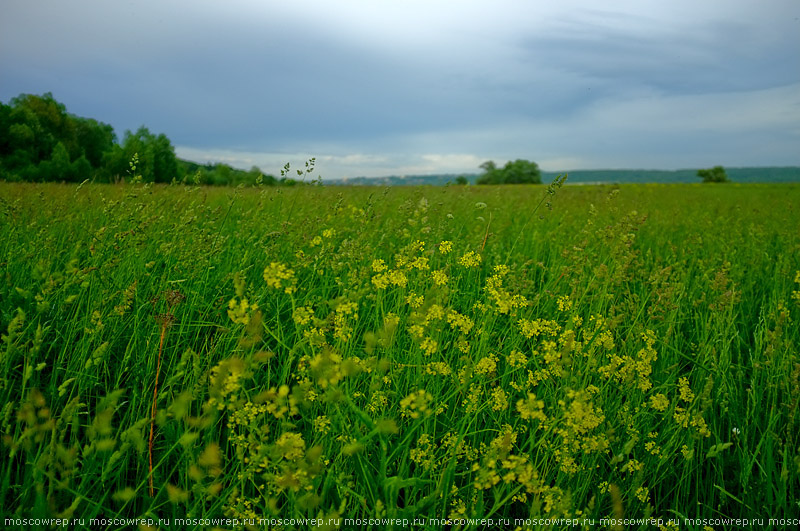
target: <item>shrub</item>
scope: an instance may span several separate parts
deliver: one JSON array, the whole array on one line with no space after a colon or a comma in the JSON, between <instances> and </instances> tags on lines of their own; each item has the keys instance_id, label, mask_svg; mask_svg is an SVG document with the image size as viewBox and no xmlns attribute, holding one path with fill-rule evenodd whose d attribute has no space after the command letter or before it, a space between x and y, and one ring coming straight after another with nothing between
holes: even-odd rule
<instances>
[{"instance_id":1,"label":"shrub","mask_svg":"<svg viewBox=\"0 0 800 531\"><path fill-rule=\"evenodd\" d=\"M721 166L716 166L709 169L701 169L697 171L697 176L703 179L703 182L710 183L714 183L729 182L725 169Z\"/></svg>"}]
</instances>

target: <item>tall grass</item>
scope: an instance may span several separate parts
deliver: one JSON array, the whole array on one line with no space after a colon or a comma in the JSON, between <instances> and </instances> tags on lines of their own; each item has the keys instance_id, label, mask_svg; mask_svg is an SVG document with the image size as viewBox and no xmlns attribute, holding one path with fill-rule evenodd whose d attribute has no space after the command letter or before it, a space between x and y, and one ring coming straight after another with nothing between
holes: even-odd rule
<instances>
[{"instance_id":1,"label":"tall grass","mask_svg":"<svg viewBox=\"0 0 800 531\"><path fill-rule=\"evenodd\" d=\"M800 516L800 455L798 448L800 273L800 187L793 185L651 185L564 187L546 208L535 210L546 191L541 186L387 189L273 188L214 190L196 187L0 185L0 421L2 425L0 506L3 516L124 517L537 518L788 518Z\"/></svg>"}]
</instances>

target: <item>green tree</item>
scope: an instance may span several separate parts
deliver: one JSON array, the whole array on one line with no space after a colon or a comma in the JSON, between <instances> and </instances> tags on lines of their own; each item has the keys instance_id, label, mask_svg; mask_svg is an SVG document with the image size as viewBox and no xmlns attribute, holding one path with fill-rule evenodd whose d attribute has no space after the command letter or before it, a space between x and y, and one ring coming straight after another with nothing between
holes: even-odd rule
<instances>
[{"instance_id":1,"label":"green tree","mask_svg":"<svg viewBox=\"0 0 800 531\"><path fill-rule=\"evenodd\" d=\"M479 166L483 171L476 181L477 184L502 184L502 177L501 170L498 169L494 161L489 161L485 162Z\"/></svg>"},{"instance_id":2,"label":"green tree","mask_svg":"<svg viewBox=\"0 0 800 531\"><path fill-rule=\"evenodd\" d=\"M54 99L51 93L40 95L22 94L11 100L10 105L0 105L0 158L2 170L0 176L7 178L27 180L79 180L96 177L102 173L104 154L113 148L116 139L112 127L94 120L81 118L68 113L65 106Z\"/></svg>"},{"instance_id":3,"label":"green tree","mask_svg":"<svg viewBox=\"0 0 800 531\"><path fill-rule=\"evenodd\" d=\"M116 146L104 154L103 162L112 178L119 178L128 175L129 161L133 158L134 154L138 154L139 162L136 173L141 175L144 182L151 182L168 183L179 177L177 160L172 144L164 134L154 135L143 125L134 133L126 131L121 146Z\"/></svg>"},{"instance_id":4,"label":"green tree","mask_svg":"<svg viewBox=\"0 0 800 531\"><path fill-rule=\"evenodd\" d=\"M21 153L16 153L17 161L27 160L29 164L35 165L41 161L49 158L58 141L54 131L60 122L58 108L54 109L45 104L39 104L37 100L38 96L22 95L11 100L11 107L9 129L12 152L24 151L28 154L23 157Z\"/></svg>"},{"instance_id":5,"label":"green tree","mask_svg":"<svg viewBox=\"0 0 800 531\"><path fill-rule=\"evenodd\" d=\"M224 186L233 184L234 170L229 164L219 163L214 166L214 171L211 177L211 184L219 186Z\"/></svg>"},{"instance_id":6,"label":"green tree","mask_svg":"<svg viewBox=\"0 0 800 531\"><path fill-rule=\"evenodd\" d=\"M485 173L489 173L494 172L497 168L495 162L491 160L490 160L481 164L479 167L484 170Z\"/></svg>"},{"instance_id":7,"label":"green tree","mask_svg":"<svg viewBox=\"0 0 800 531\"><path fill-rule=\"evenodd\" d=\"M541 171L536 163L520 159L507 163L503 168L505 184L541 184Z\"/></svg>"},{"instance_id":8,"label":"green tree","mask_svg":"<svg viewBox=\"0 0 800 531\"><path fill-rule=\"evenodd\" d=\"M40 164L40 175L43 181L55 181L60 180L73 181L72 175L70 175L70 156L65 146L62 142L58 142L53 150L51 157Z\"/></svg>"},{"instance_id":9,"label":"green tree","mask_svg":"<svg viewBox=\"0 0 800 531\"><path fill-rule=\"evenodd\" d=\"M697 171L697 176L703 179L703 182L708 183L720 183L729 181L725 169L721 166L716 166L709 169L701 169Z\"/></svg>"},{"instance_id":10,"label":"green tree","mask_svg":"<svg viewBox=\"0 0 800 531\"><path fill-rule=\"evenodd\" d=\"M177 159L172 145L168 137L162 133L155 137L153 148L154 150L154 178L155 182L171 182L177 175Z\"/></svg>"},{"instance_id":11,"label":"green tree","mask_svg":"<svg viewBox=\"0 0 800 531\"><path fill-rule=\"evenodd\" d=\"M0 161L12 152L8 131L12 125L11 116L11 107L0 102Z\"/></svg>"},{"instance_id":12,"label":"green tree","mask_svg":"<svg viewBox=\"0 0 800 531\"><path fill-rule=\"evenodd\" d=\"M259 184L265 186L275 186L276 180L274 176L268 174L264 174L258 166L252 166L245 178L245 184L252 186Z\"/></svg>"},{"instance_id":13,"label":"green tree","mask_svg":"<svg viewBox=\"0 0 800 531\"><path fill-rule=\"evenodd\" d=\"M103 154L111 150L116 141L116 136L112 126L98 122L94 119L76 118L76 133L78 142L86 158L93 168L99 168L103 165Z\"/></svg>"},{"instance_id":14,"label":"green tree","mask_svg":"<svg viewBox=\"0 0 800 531\"><path fill-rule=\"evenodd\" d=\"M476 180L477 184L541 184L541 171L536 163L526 160L519 159L507 162L503 168L498 168L492 160L484 163L480 166L485 172Z\"/></svg>"}]
</instances>

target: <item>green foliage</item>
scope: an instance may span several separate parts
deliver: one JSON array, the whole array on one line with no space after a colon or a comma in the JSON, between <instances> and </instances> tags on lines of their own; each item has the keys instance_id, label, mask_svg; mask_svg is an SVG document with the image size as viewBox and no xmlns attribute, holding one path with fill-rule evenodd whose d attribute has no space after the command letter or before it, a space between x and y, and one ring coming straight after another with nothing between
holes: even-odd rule
<instances>
[{"instance_id":1,"label":"green foliage","mask_svg":"<svg viewBox=\"0 0 800 531\"><path fill-rule=\"evenodd\" d=\"M90 164L84 155L76 159L71 161L69 153L63 142L59 141L54 147L50 156L40 162L37 166L29 165L19 170L25 180L78 182L86 179L92 169ZM20 154L19 150L15 153Z\"/></svg>"},{"instance_id":2,"label":"green foliage","mask_svg":"<svg viewBox=\"0 0 800 531\"><path fill-rule=\"evenodd\" d=\"M165 134L153 135L146 127L142 126L134 134L127 130L124 136L122 145L114 145L111 150L105 153L103 160L107 172L112 179L117 179L126 174L129 162L134 154L138 154L139 160L138 171L144 182L167 183L178 177L178 165L173 146Z\"/></svg>"},{"instance_id":3,"label":"green foliage","mask_svg":"<svg viewBox=\"0 0 800 531\"><path fill-rule=\"evenodd\" d=\"M625 518L796 518L800 512L800 456L796 416L800 395L800 238L799 185L637 185L561 187L563 179L526 195L511 187L352 189L317 187L224 189L138 184L119 186L0 183L0 464L0 506L4 517L121 518L196 518L503 518L598 519L624 514ZM148 495L148 434L153 424L153 496ZM158 352L164 352L157 392Z\"/></svg>"},{"instance_id":4,"label":"green foliage","mask_svg":"<svg viewBox=\"0 0 800 531\"><path fill-rule=\"evenodd\" d=\"M521 159L507 162L503 168L497 168L493 161L489 161L479 166L485 171L477 178L477 184L539 184L542 182L541 177L541 171L536 163Z\"/></svg>"},{"instance_id":5,"label":"green foliage","mask_svg":"<svg viewBox=\"0 0 800 531\"><path fill-rule=\"evenodd\" d=\"M265 175L256 165L246 171L220 163L203 165L177 159L174 149L167 135L151 133L144 125L134 132L126 131L120 144L111 125L67 113L65 106L46 93L42 96L23 94L11 100L9 106L0 102L0 179L12 181L51 181L82 182L87 179L97 182L117 182L131 178L130 161L137 155L136 176L144 182L157 183L190 182L196 184L261 186L292 185L302 181L288 178L279 180L271 175Z\"/></svg>"},{"instance_id":6,"label":"green foliage","mask_svg":"<svg viewBox=\"0 0 800 531\"><path fill-rule=\"evenodd\" d=\"M112 126L89 119L78 117L67 113L65 106L54 99L50 92L41 96L23 94L11 100L10 105L0 104L0 177L11 180L79 182L88 179L106 180L108 170L104 165L104 156L114 147L115 137Z\"/></svg>"},{"instance_id":7,"label":"green foliage","mask_svg":"<svg viewBox=\"0 0 800 531\"><path fill-rule=\"evenodd\" d=\"M264 174L258 166L253 166L247 171L235 168L223 163L203 164L178 159L178 173L183 181L206 185L221 186L274 186L280 184L273 175Z\"/></svg>"},{"instance_id":8,"label":"green foliage","mask_svg":"<svg viewBox=\"0 0 800 531\"><path fill-rule=\"evenodd\" d=\"M725 170L722 166L716 166L709 169L701 169L697 171L697 177L702 178L704 183L719 183L728 182L728 177Z\"/></svg>"}]
</instances>

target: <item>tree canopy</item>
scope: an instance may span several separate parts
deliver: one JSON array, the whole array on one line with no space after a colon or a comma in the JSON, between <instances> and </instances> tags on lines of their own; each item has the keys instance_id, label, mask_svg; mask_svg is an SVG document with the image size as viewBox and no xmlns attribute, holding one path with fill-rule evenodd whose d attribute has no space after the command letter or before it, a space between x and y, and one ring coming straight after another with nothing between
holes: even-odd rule
<instances>
[{"instance_id":1,"label":"tree canopy","mask_svg":"<svg viewBox=\"0 0 800 531\"><path fill-rule=\"evenodd\" d=\"M484 171L477 179L477 184L541 184L541 171L536 163L527 160L518 159L516 160L507 162L504 167L498 168L493 161L488 161L479 166Z\"/></svg>"},{"instance_id":2,"label":"tree canopy","mask_svg":"<svg viewBox=\"0 0 800 531\"><path fill-rule=\"evenodd\" d=\"M728 182L728 178L725 169L721 166L716 166L709 169L701 169L697 171L697 176L703 179L703 182L710 183L717 183Z\"/></svg>"},{"instance_id":3,"label":"tree canopy","mask_svg":"<svg viewBox=\"0 0 800 531\"><path fill-rule=\"evenodd\" d=\"M11 180L44 181L58 180L67 181L78 181L88 178L105 178L107 174L103 160L104 156L115 144L116 139L112 126L92 120L68 114L65 106L54 99L50 92L41 96L23 94L11 100L9 105L0 103L0 176Z\"/></svg>"},{"instance_id":4,"label":"tree canopy","mask_svg":"<svg viewBox=\"0 0 800 531\"><path fill-rule=\"evenodd\" d=\"M112 149L106 153L104 159L106 167L112 176L125 176L129 171L130 162L136 154L139 161L135 172L146 182L159 182L166 183L178 178L178 166L173 146L169 140L164 134L154 135L146 127L142 126L134 133L126 131L122 145L114 145Z\"/></svg>"},{"instance_id":5,"label":"tree canopy","mask_svg":"<svg viewBox=\"0 0 800 531\"><path fill-rule=\"evenodd\" d=\"M151 133L144 125L134 132L126 131L120 144L111 125L68 113L64 104L57 101L50 92L42 95L21 94L6 104L0 103L0 179L15 181L55 181L78 182L88 179L100 182L113 182L133 177L131 161L137 159L135 174L145 182L167 183L184 180L199 184L228 185L283 184L272 175L263 175L260 169L254 166L249 171L237 169L225 164L201 165L178 159L167 135Z\"/></svg>"}]
</instances>

